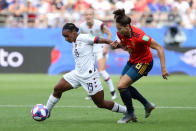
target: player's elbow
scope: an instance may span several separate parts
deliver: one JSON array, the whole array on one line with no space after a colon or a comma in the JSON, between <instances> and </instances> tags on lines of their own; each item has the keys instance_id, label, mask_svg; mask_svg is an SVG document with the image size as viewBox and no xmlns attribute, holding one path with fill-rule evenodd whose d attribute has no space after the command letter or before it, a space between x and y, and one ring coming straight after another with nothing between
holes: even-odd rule
<instances>
[{"instance_id":1,"label":"player's elbow","mask_svg":"<svg viewBox=\"0 0 196 131\"><path fill-rule=\"evenodd\" d=\"M160 45L159 45L157 50L160 52L163 52L164 50L162 46Z\"/></svg>"}]
</instances>

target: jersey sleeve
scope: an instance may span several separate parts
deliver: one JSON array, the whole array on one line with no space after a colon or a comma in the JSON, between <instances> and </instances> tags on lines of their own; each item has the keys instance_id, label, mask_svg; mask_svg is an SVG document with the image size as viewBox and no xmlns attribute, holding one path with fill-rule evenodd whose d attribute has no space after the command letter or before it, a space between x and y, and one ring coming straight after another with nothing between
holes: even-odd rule
<instances>
[{"instance_id":1,"label":"jersey sleeve","mask_svg":"<svg viewBox=\"0 0 196 131\"><path fill-rule=\"evenodd\" d=\"M86 38L83 39L89 44L98 43L99 37L97 36L95 36L91 34L86 34Z\"/></svg>"},{"instance_id":2,"label":"jersey sleeve","mask_svg":"<svg viewBox=\"0 0 196 131\"><path fill-rule=\"evenodd\" d=\"M105 23L104 25L103 21L100 26L101 30L103 31Z\"/></svg>"}]
</instances>

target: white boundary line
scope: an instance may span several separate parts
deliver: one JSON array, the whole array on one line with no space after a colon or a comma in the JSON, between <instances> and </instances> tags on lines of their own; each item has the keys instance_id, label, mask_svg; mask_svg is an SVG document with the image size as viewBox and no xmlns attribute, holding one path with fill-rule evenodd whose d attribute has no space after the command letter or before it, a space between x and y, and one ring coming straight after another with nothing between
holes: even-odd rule
<instances>
[{"instance_id":1,"label":"white boundary line","mask_svg":"<svg viewBox=\"0 0 196 131\"><path fill-rule=\"evenodd\" d=\"M196 109L196 106L159 106L155 108L162 109ZM30 108L31 107L32 109L33 105L0 105L0 108ZM55 106L55 108L98 108L95 106ZM144 107L140 107L138 106L135 108L142 108Z\"/></svg>"}]
</instances>

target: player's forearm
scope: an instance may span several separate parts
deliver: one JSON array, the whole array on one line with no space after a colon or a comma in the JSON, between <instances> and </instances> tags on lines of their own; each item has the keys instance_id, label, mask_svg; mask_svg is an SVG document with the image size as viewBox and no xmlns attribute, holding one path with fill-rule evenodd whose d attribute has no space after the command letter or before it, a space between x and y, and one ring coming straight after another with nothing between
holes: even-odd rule
<instances>
[{"instance_id":1,"label":"player's forearm","mask_svg":"<svg viewBox=\"0 0 196 131\"><path fill-rule=\"evenodd\" d=\"M108 35L107 39L110 40L111 40L112 36L112 34L110 33L108 34L106 35Z\"/></svg>"},{"instance_id":2,"label":"player's forearm","mask_svg":"<svg viewBox=\"0 0 196 131\"><path fill-rule=\"evenodd\" d=\"M165 63L165 56L164 52L163 47L160 46L157 50L159 58L160 59L161 69L166 68Z\"/></svg>"},{"instance_id":3,"label":"player's forearm","mask_svg":"<svg viewBox=\"0 0 196 131\"><path fill-rule=\"evenodd\" d=\"M98 44L101 43L109 44L112 43L112 40L108 39L102 38L99 37L96 43Z\"/></svg>"}]
</instances>

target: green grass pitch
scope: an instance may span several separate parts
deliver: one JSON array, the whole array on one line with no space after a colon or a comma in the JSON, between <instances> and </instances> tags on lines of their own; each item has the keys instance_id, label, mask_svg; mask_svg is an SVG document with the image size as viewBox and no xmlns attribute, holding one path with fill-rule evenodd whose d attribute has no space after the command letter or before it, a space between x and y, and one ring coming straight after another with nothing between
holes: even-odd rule
<instances>
[{"instance_id":1,"label":"green grass pitch","mask_svg":"<svg viewBox=\"0 0 196 131\"><path fill-rule=\"evenodd\" d=\"M61 99L53 110L50 118L42 122L37 122L32 119L30 111L33 105L41 103L45 105L49 96L53 90L53 86L58 82L62 75L54 76L50 76L42 74L0 74L0 131L196 131L196 77L185 76L183 75L171 75L167 81L161 78L161 76L154 76L144 77L133 85L149 100L157 105L157 109L154 110L149 118L145 119L144 116L144 110L141 104L134 100L135 112L138 118L138 123L118 124L115 122L124 115L96 108L92 101L88 101L84 100L86 93L83 88L80 88L66 92L63 94ZM111 99L107 86L103 83L106 99ZM119 79L119 76L112 76L115 88ZM115 101L122 104L122 102L118 92L118 97Z\"/></svg>"}]
</instances>

